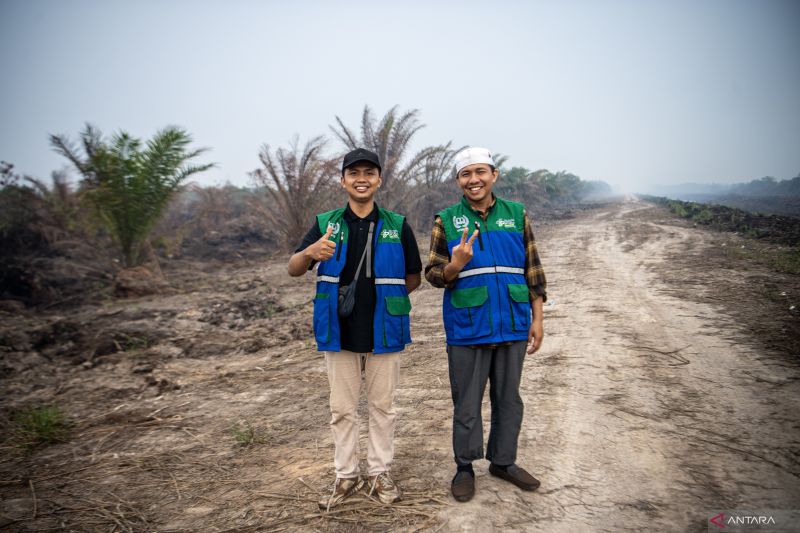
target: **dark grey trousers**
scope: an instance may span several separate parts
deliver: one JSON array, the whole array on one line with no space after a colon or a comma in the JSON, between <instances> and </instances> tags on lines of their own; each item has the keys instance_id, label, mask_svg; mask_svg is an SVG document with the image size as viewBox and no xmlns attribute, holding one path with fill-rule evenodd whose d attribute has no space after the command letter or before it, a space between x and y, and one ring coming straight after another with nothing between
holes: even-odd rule
<instances>
[{"instance_id":1,"label":"dark grey trousers","mask_svg":"<svg viewBox=\"0 0 800 533\"><path fill-rule=\"evenodd\" d=\"M453 441L454 457L457 464L463 465L484 457L481 405L488 378L490 383L491 423L486 458L495 464L508 465L516 461L517 443L523 416L523 403L518 391L527 345L527 341L516 341L510 345L490 348L447 345L451 390L454 407L453 426Z\"/></svg>"}]
</instances>

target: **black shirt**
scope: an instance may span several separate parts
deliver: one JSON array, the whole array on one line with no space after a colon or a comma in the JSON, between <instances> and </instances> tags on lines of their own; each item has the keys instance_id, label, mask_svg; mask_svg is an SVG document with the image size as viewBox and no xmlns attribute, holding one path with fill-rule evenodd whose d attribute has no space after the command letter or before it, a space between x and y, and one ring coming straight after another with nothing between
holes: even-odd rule
<instances>
[{"instance_id":1,"label":"black shirt","mask_svg":"<svg viewBox=\"0 0 800 533\"><path fill-rule=\"evenodd\" d=\"M356 295L354 308L352 314L344 319L340 319L341 349L361 353L373 351L373 322L376 299L374 280L374 264L372 278L366 279L366 258L356 285ZM348 226L349 234L346 261L340 276L340 287L351 283L366 245L370 221L375 223L374 231L377 232L378 210L376 204L370 214L360 219L347 205L343 217ZM422 267L417 242L410 226L405 219L401 232L401 240L405 261L405 271L407 275L421 273ZM302 243L294 252L301 251L320 239L322 234L315 218L312 226L304 237ZM312 261L309 270L313 268L316 262Z\"/></svg>"}]
</instances>

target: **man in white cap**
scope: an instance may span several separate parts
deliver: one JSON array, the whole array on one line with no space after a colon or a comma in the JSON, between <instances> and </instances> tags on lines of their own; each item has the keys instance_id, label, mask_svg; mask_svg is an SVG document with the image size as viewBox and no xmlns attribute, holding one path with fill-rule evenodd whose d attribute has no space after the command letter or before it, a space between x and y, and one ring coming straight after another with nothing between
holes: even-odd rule
<instances>
[{"instance_id":1,"label":"man in white cap","mask_svg":"<svg viewBox=\"0 0 800 533\"><path fill-rule=\"evenodd\" d=\"M517 444L523 413L523 402L518 393L525 354L533 354L541 346L543 335L543 303L546 299L546 282L530 223L522 204L498 198L491 191L499 175L490 152L486 148L470 147L456 154L454 167L457 184L464 193L460 202L441 211L436 216L431 238L429 262L425 270L426 279L434 286L444 288L443 309L451 389L454 406L453 429L453 448L457 470L451 485L452 494L457 501L468 501L473 497L475 489L472 461L484 457L481 405L486 383L490 380L491 426L485 457L491 462L488 472L528 491L536 490L540 482L516 464Z\"/></svg>"}]
</instances>

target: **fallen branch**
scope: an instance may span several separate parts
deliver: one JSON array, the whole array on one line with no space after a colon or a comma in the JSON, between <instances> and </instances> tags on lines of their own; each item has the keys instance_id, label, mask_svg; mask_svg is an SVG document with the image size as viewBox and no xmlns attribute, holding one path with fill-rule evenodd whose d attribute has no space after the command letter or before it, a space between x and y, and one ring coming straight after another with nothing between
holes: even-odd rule
<instances>
[{"instance_id":1,"label":"fallen branch","mask_svg":"<svg viewBox=\"0 0 800 533\"><path fill-rule=\"evenodd\" d=\"M33 507L31 520L35 520L37 515L37 500L33 482L32 479L29 479L29 486L31 491Z\"/></svg>"},{"instance_id":2,"label":"fallen branch","mask_svg":"<svg viewBox=\"0 0 800 533\"><path fill-rule=\"evenodd\" d=\"M649 351L663 355L667 356L678 361L679 361L678 365L669 365L674 366L685 365L690 364L690 360L677 354L682 351L691 346L690 344L686 346L675 350L665 351L661 350L651 347L647 346L623 345L623 347L635 350L644 350Z\"/></svg>"}]
</instances>

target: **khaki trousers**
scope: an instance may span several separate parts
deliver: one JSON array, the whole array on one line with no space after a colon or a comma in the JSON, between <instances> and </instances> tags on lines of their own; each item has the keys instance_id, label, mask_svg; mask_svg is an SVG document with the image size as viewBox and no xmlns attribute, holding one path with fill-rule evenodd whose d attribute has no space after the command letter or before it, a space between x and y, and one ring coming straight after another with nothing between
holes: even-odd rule
<instances>
[{"instance_id":1,"label":"khaki trousers","mask_svg":"<svg viewBox=\"0 0 800 533\"><path fill-rule=\"evenodd\" d=\"M358 409L361 387L362 363L363 359L369 419L369 434L367 460L368 475L373 476L389 470L394 456L393 440L396 415L393 404L395 391L399 381L400 365L400 353L377 354L367 353L360 354L343 350L339 352L326 352L326 360L330 389L331 426L335 448L334 462L337 478L353 478L359 476L359 430Z\"/></svg>"}]
</instances>

